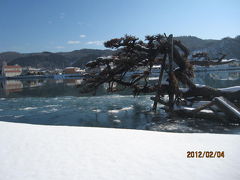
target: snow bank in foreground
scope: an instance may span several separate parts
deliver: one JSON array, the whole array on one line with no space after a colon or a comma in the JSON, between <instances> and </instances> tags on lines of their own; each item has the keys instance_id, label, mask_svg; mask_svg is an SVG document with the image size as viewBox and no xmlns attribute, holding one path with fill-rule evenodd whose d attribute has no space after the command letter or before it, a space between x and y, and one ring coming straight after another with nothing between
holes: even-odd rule
<instances>
[{"instance_id":1,"label":"snow bank in foreground","mask_svg":"<svg viewBox=\"0 0 240 180\"><path fill-rule=\"evenodd\" d=\"M185 179L239 179L240 175L240 160L239 156L240 144L240 135L200 134L190 134L168 133L146 131L80 127L46 126L0 122L0 179L9 180L28 180L32 179L37 180L57 179L86 180L98 179L115 180L126 180L130 179L134 180ZM225 158L215 159L186 159L187 151L225 151Z\"/></svg>"}]
</instances>

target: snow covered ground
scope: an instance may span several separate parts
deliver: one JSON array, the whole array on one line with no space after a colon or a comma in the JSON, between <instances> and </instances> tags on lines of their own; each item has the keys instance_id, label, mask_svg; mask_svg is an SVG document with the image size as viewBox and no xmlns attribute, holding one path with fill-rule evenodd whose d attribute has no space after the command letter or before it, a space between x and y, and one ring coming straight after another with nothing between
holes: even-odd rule
<instances>
[{"instance_id":1,"label":"snow covered ground","mask_svg":"<svg viewBox=\"0 0 240 180\"><path fill-rule=\"evenodd\" d=\"M212 179L226 179L231 180L240 178L240 135L206 134L189 134L169 133L135 130L97 128L77 127L55 126L47 126L0 122L0 180L65 180L69 179L74 180L134 180L185 179ZM199 159L186 158L188 151L225 151L225 158Z\"/></svg>"}]
</instances>

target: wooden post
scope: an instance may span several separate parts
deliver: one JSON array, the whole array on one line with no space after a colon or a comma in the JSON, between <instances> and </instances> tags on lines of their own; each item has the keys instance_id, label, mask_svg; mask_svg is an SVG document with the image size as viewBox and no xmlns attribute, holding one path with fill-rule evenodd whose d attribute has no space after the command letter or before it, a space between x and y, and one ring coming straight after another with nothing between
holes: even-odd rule
<instances>
[{"instance_id":1,"label":"wooden post","mask_svg":"<svg viewBox=\"0 0 240 180\"><path fill-rule=\"evenodd\" d=\"M156 111L157 107L158 99L160 98L160 94L159 91L160 93L161 84L163 76L164 68L165 70L165 65L167 54L164 54L163 61L162 66L161 64L161 69L158 80L158 85L156 95L154 99L153 110Z\"/></svg>"},{"instance_id":2,"label":"wooden post","mask_svg":"<svg viewBox=\"0 0 240 180\"><path fill-rule=\"evenodd\" d=\"M169 58L169 74L168 72L169 78L169 83L170 87L169 96L169 111L171 112L173 111L174 101L174 91L173 89L174 85L172 81L171 74L173 70L173 66L172 68L173 64L173 36L172 33L169 37L171 42L171 56Z\"/></svg>"}]
</instances>

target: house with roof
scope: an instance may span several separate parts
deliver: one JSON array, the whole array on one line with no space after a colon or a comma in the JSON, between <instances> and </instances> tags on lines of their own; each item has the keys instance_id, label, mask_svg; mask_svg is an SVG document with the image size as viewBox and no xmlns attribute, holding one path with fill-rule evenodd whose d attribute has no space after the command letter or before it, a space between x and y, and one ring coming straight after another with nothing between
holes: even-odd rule
<instances>
[{"instance_id":1,"label":"house with roof","mask_svg":"<svg viewBox=\"0 0 240 180\"><path fill-rule=\"evenodd\" d=\"M7 65L7 63L5 62L3 62L2 69L2 76L8 77L12 77L21 75L22 73L22 67L18 65Z\"/></svg>"}]
</instances>

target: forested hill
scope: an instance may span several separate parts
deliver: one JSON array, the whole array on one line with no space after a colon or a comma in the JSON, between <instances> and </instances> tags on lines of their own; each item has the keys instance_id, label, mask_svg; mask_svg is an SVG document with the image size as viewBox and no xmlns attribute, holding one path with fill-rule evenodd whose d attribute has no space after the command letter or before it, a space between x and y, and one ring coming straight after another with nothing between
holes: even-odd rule
<instances>
[{"instance_id":1,"label":"forested hill","mask_svg":"<svg viewBox=\"0 0 240 180\"><path fill-rule=\"evenodd\" d=\"M65 52L53 53L49 52L33 53L28 53L8 52L0 53L0 62L5 61L9 64L11 65L18 64L22 66L30 66L40 68L54 69L55 68L63 68L69 66L77 66L81 67L89 61L93 60L100 56L107 56L112 54L113 52L114 51L110 50L88 49L80 49L82 50L77 50L69 52Z\"/></svg>"},{"instance_id":2,"label":"forested hill","mask_svg":"<svg viewBox=\"0 0 240 180\"><path fill-rule=\"evenodd\" d=\"M225 54L228 56L225 58L235 58L240 59L240 34L238 37L232 38L227 37L220 40L216 40L208 39L204 40L193 36L183 36L177 37L175 38L179 40L187 47L188 47L191 52L197 52L195 51L203 52L207 52L211 58L218 56L220 52L221 53Z\"/></svg>"}]
</instances>

